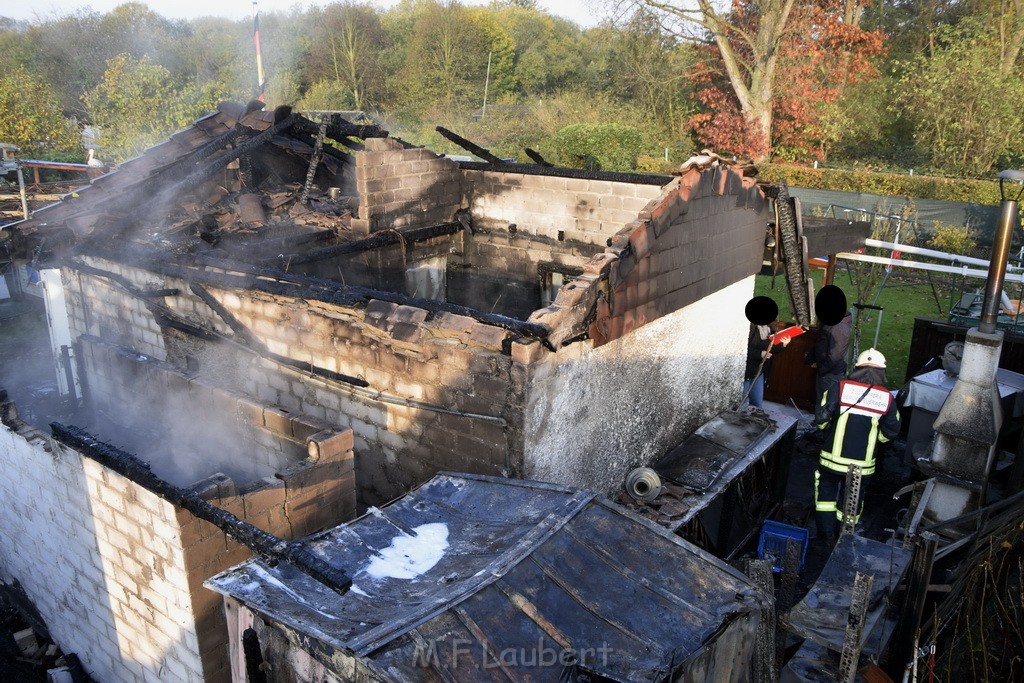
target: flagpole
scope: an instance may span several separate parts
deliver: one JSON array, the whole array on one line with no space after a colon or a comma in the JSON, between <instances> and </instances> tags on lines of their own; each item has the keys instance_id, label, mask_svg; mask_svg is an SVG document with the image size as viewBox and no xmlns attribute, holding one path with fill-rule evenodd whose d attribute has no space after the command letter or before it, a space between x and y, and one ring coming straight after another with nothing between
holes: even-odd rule
<instances>
[{"instance_id":1,"label":"flagpole","mask_svg":"<svg viewBox=\"0 0 1024 683\"><path fill-rule=\"evenodd\" d=\"M258 92L257 99L262 102L265 101L265 76L263 68L259 28L258 3L254 0L253 5L254 33L253 37L256 55L256 62L258 82Z\"/></svg>"}]
</instances>

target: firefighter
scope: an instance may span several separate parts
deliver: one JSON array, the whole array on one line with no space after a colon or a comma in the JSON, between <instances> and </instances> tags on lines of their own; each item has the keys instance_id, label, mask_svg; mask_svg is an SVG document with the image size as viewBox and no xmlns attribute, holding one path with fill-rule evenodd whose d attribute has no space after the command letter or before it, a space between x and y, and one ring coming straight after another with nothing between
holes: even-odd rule
<instances>
[{"instance_id":1,"label":"firefighter","mask_svg":"<svg viewBox=\"0 0 1024 683\"><path fill-rule=\"evenodd\" d=\"M834 541L843 518L844 497L842 490L850 464L859 466L862 472L861 497L856 506L858 520L863 509L863 496L876 466L876 445L894 439L900 431L900 422L896 402L885 386L885 357L873 347L860 354L848 378L831 387L822 397L815 416L818 428L825 433L815 477L815 506L819 537L824 542Z\"/></svg>"}]
</instances>

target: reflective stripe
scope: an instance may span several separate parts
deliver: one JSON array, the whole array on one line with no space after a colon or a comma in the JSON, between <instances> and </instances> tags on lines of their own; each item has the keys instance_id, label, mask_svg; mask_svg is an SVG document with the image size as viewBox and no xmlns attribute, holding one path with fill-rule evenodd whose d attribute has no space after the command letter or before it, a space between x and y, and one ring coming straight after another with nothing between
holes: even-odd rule
<instances>
[{"instance_id":1,"label":"reflective stripe","mask_svg":"<svg viewBox=\"0 0 1024 683\"><path fill-rule=\"evenodd\" d=\"M828 469L845 475L848 470L848 466L852 464L861 468L863 476L872 475L875 470L875 464L874 460L861 460L849 459L835 456L825 452L821 452L819 458L819 464Z\"/></svg>"},{"instance_id":2,"label":"reflective stripe","mask_svg":"<svg viewBox=\"0 0 1024 683\"><path fill-rule=\"evenodd\" d=\"M819 492L820 472L815 470L814 475L815 479L814 484L815 510L822 512L832 512L837 510L837 501L823 501L819 500Z\"/></svg>"},{"instance_id":3,"label":"reflective stripe","mask_svg":"<svg viewBox=\"0 0 1024 683\"><path fill-rule=\"evenodd\" d=\"M843 521L844 517L842 510L836 508L836 514L837 520L841 522ZM863 511L863 499L860 506L860 511L855 516L854 523L856 524L859 520Z\"/></svg>"}]
</instances>

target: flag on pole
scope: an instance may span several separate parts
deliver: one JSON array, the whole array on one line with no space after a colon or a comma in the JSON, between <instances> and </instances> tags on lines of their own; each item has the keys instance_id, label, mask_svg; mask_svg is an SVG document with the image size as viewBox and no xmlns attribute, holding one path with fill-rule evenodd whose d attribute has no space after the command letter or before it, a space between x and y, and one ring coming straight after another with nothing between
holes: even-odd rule
<instances>
[{"instance_id":1,"label":"flag on pole","mask_svg":"<svg viewBox=\"0 0 1024 683\"><path fill-rule=\"evenodd\" d=\"M253 38L255 47L258 84L257 100L262 102L265 101L265 78L262 61L262 56L259 29L258 2L253 1L253 7L254 29Z\"/></svg>"}]
</instances>

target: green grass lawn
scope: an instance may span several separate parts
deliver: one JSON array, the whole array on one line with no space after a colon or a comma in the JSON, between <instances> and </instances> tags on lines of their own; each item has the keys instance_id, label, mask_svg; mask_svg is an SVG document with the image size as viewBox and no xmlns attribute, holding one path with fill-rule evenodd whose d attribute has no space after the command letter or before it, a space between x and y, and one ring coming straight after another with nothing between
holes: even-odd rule
<instances>
[{"instance_id":1,"label":"green grass lawn","mask_svg":"<svg viewBox=\"0 0 1024 683\"><path fill-rule=\"evenodd\" d=\"M927 280L908 280L889 277L875 301L873 292L869 301L857 303L856 292L848 271L841 266L836 274L834 284L842 288L851 307L855 303L873 304L883 307L877 347L887 358L887 376L890 389L901 385L906 372L915 316L946 319L950 304L950 282L935 279L934 290ZM772 297L779 305L781 320L793 320L781 271L774 279L770 276L756 275L755 294ZM859 348L862 352L874 344L878 312L868 310L863 315ZM813 271L815 293L821 288L822 271ZM958 298L959 283L953 285Z\"/></svg>"}]
</instances>

